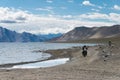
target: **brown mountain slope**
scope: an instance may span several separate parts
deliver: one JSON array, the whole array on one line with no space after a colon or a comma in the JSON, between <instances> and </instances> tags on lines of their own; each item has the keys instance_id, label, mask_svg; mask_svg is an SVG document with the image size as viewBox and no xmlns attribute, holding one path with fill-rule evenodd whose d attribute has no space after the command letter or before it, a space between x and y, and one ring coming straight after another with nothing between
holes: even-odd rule
<instances>
[{"instance_id":1,"label":"brown mountain slope","mask_svg":"<svg viewBox=\"0 0 120 80\"><path fill-rule=\"evenodd\" d=\"M62 36L56 39L58 40L55 41L66 41L81 40L92 39L105 38L116 37L120 36L120 25L115 25L113 26L109 26L95 27L90 28L86 27L82 26L84 27L77 27L74 29L70 31Z\"/></svg>"}]
</instances>

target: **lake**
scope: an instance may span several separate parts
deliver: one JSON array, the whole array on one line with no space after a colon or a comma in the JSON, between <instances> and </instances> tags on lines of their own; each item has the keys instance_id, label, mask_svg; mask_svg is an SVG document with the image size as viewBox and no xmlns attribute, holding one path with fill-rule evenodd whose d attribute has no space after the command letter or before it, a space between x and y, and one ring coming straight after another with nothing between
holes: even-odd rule
<instances>
[{"instance_id":1,"label":"lake","mask_svg":"<svg viewBox=\"0 0 120 80\"><path fill-rule=\"evenodd\" d=\"M59 49L68 48L76 46L82 46L85 44L73 43L52 43L36 42L29 42L27 43L0 43L0 65L3 64L18 63L23 62L27 62L34 61L43 60L49 58L51 55L47 53L46 54L41 52L37 53L39 52L35 52L35 51L42 50ZM95 45L93 44L86 44L89 45Z\"/></svg>"}]
</instances>

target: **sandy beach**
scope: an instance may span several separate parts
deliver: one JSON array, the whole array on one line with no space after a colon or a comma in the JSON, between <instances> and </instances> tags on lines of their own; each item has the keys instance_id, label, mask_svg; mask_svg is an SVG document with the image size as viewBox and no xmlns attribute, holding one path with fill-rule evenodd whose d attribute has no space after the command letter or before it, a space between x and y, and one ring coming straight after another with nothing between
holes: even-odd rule
<instances>
[{"instance_id":1,"label":"sandy beach","mask_svg":"<svg viewBox=\"0 0 120 80\"><path fill-rule=\"evenodd\" d=\"M87 57L83 57L81 47L75 47L67 49L53 50L44 51L50 53L54 56L50 58L52 59L57 58L71 57L70 61L69 61L65 64L52 67L46 68L28 69L0 69L0 80L120 80L120 49L119 45L107 46L109 45L103 45L101 46L90 46L88 49L88 53Z\"/></svg>"}]
</instances>

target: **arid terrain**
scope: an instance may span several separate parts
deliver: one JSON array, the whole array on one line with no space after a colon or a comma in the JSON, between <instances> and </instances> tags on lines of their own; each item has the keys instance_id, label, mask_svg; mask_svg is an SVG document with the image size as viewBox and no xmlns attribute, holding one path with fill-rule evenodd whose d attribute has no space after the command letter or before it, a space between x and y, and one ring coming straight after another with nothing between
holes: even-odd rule
<instances>
[{"instance_id":1,"label":"arid terrain","mask_svg":"<svg viewBox=\"0 0 120 80\"><path fill-rule=\"evenodd\" d=\"M70 61L69 61L65 64L52 67L46 68L28 69L0 69L0 80L120 80L120 48L119 44L114 44L111 46L105 45L89 46L88 49L88 53L87 57L83 57L81 47L75 47L67 49L53 50L51 50L45 51L52 54L53 56L51 59L55 58L70 57Z\"/></svg>"}]
</instances>

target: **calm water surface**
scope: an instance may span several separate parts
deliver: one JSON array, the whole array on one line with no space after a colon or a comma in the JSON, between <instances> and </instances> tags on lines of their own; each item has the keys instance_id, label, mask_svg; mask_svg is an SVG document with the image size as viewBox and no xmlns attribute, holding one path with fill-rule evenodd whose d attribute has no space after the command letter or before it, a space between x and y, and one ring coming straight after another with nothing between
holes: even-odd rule
<instances>
[{"instance_id":1,"label":"calm water surface","mask_svg":"<svg viewBox=\"0 0 120 80\"><path fill-rule=\"evenodd\" d=\"M82 46L85 44L71 43L44 43L36 42L32 43L32 42L30 43L0 43L0 64L15 63L30 61L42 60L47 58L51 56L52 55L45 53L47 54L40 52L38 53L34 51L42 50L55 49L69 48L75 46ZM89 45L95 45L93 44L86 44Z\"/></svg>"}]
</instances>

